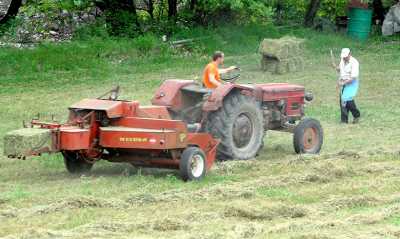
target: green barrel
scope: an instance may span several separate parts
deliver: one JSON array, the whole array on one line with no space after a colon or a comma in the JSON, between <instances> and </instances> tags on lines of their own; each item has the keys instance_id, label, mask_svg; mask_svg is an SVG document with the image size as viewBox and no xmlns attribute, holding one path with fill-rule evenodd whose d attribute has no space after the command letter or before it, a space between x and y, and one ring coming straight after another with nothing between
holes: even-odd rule
<instances>
[{"instance_id":1,"label":"green barrel","mask_svg":"<svg viewBox=\"0 0 400 239\"><path fill-rule=\"evenodd\" d=\"M370 9L354 8L350 8L349 15L348 29L347 33L349 36L359 40L365 40L367 39L371 29L372 14L372 10Z\"/></svg>"}]
</instances>

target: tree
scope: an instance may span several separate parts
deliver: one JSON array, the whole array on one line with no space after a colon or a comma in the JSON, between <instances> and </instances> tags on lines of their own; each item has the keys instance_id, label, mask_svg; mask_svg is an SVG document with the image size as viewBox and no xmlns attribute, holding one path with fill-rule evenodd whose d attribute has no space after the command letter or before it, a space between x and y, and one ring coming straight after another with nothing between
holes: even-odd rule
<instances>
[{"instance_id":1,"label":"tree","mask_svg":"<svg viewBox=\"0 0 400 239\"><path fill-rule=\"evenodd\" d=\"M177 16L177 0L168 0L168 19L173 20L171 19L175 20Z\"/></svg>"},{"instance_id":2,"label":"tree","mask_svg":"<svg viewBox=\"0 0 400 239\"><path fill-rule=\"evenodd\" d=\"M304 20L304 25L308 27L309 27L313 26L314 20L315 17L320 6L321 2L321 0L310 0L310 2L307 8L307 9Z\"/></svg>"},{"instance_id":3,"label":"tree","mask_svg":"<svg viewBox=\"0 0 400 239\"><path fill-rule=\"evenodd\" d=\"M148 0L145 2L147 6L147 11L149 14L151 19L154 20L154 0Z\"/></svg>"},{"instance_id":4,"label":"tree","mask_svg":"<svg viewBox=\"0 0 400 239\"><path fill-rule=\"evenodd\" d=\"M278 0L276 4L276 8L275 13L276 22L278 25L282 24L283 20L283 13L284 9L283 0Z\"/></svg>"},{"instance_id":5,"label":"tree","mask_svg":"<svg viewBox=\"0 0 400 239\"><path fill-rule=\"evenodd\" d=\"M139 20L137 14L137 10L136 5L134 0L103 0L99 5L104 11L106 16L106 20L110 27L110 34L114 35L134 36L141 33Z\"/></svg>"}]
</instances>

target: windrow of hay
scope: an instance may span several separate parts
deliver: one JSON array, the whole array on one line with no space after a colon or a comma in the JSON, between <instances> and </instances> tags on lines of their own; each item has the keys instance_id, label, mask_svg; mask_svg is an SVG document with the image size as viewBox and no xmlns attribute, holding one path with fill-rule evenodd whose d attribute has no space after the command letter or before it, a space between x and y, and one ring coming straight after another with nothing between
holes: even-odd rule
<instances>
[{"instance_id":1,"label":"windrow of hay","mask_svg":"<svg viewBox=\"0 0 400 239\"><path fill-rule=\"evenodd\" d=\"M352 168L351 168L339 165L329 162L328 163L324 163L321 165L316 166L312 167L312 172L309 173L304 176L303 179L305 182L322 183L327 183L333 180L338 179L345 177L351 177L357 174L356 173Z\"/></svg>"},{"instance_id":2,"label":"windrow of hay","mask_svg":"<svg viewBox=\"0 0 400 239\"><path fill-rule=\"evenodd\" d=\"M326 203L326 204L338 210L345 208L368 207L379 205L380 202L381 204L381 200L377 198L369 196L352 196L354 197L350 197L330 198Z\"/></svg>"},{"instance_id":3,"label":"windrow of hay","mask_svg":"<svg viewBox=\"0 0 400 239\"><path fill-rule=\"evenodd\" d=\"M397 202L397 204L376 211L372 213L370 212L363 212L352 215L345 220L353 224L370 224L368 225L380 223L394 216L398 216L400 213L400 206Z\"/></svg>"},{"instance_id":4,"label":"windrow of hay","mask_svg":"<svg viewBox=\"0 0 400 239\"><path fill-rule=\"evenodd\" d=\"M316 220L311 218L306 218L305 220L297 221L292 221L280 223L278 223L273 226L269 228L268 233L274 234L279 233L279 234L292 232L295 231L299 232L302 231L320 231L328 229L336 228L344 226L344 222L337 220L321 220L320 218Z\"/></svg>"},{"instance_id":5,"label":"windrow of hay","mask_svg":"<svg viewBox=\"0 0 400 239\"><path fill-rule=\"evenodd\" d=\"M228 207L225 211L224 215L227 217L235 217L244 218L250 220L267 220L269 221L278 218L299 218L307 216L307 211L305 208L297 206L289 206L282 204L278 204L280 205L276 205L268 207L237 207L239 206L233 207Z\"/></svg>"},{"instance_id":6,"label":"windrow of hay","mask_svg":"<svg viewBox=\"0 0 400 239\"><path fill-rule=\"evenodd\" d=\"M197 201L207 200L248 199L256 197L257 188L283 187L291 185L307 183L327 183L333 180L356 175L356 172L351 168L335 164L331 162L321 161L320 163L312 167L306 172L294 173L289 176L264 176L244 182L228 182L222 185L219 184L189 192L184 189L176 189L167 191L160 193L145 193L132 195L127 198L126 201L129 205L140 205L160 203L170 203L184 200ZM246 168L249 164L245 164Z\"/></svg>"},{"instance_id":7,"label":"windrow of hay","mask_svg":"<svg viewBox=\"0 0 400 239\"><path fill-rule=\"evenodd\" d=\"M261 42L259 47L259 51L262 56L261 60L261 64L262 70L267 71L272 73L281 74L289 72L299 71L303 70L304 66L303 51L303 44L304 40L293 37L286 36L279 39L265 39Z\"/></svg>"},{"instance_id":8,"label":"windrow of hay","mask_svg":"<svg viewBox=\"0 0 400 239\"><path fill-rule=\"evenodd\" d=\"M129 206L124 202L115 200L109 200L87 197L75 197L73 198L69 198L61 200L58 202L52 203L48 205L34 206L36 207L28 208L16 209L16 208L0 211L0 217L10 218L17 217L28 217L58 212L60 211L77 209L88 208L110 208L123 209Z\"/></svg>"}]
</instances>

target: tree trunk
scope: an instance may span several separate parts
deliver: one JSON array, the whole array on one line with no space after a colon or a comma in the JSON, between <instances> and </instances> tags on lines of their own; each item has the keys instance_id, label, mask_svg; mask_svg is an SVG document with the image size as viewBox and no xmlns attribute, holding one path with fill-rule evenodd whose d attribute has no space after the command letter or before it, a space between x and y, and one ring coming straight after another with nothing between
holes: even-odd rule
<instances>
[{"instance_id":1,"label":"tree trunk","mask_svg":"<svg viewBox=\"0 0 400 239\"><path fill-rule=\"evenodd\" d=\"M190 2L190 6L189 6L191 11L194 12L195 8L197 4L197 0L191 0Z\"/></svg>"},{"instance_id":2,"label":"tree trunk","mask_svg":"<svg viewBox=\"0 0 400 239\"><path fill-rule=\"evenodd\" d=\"M374 21L379 21L379 24L382 24L385 18L385 14L383 5L382 0L373 0L373 17Z\"/></svg>"},{"instance_id":3,"label":"tree trunk","mask_svg":"<svg viewBox=\"0 0 400 239\"><path fill-rule=\"evenodd\" d=\"M177 0L168 0L168 17L171 21L172 18L173 20L176 19L177 13Z\"/></svg>"},{"instance_id":4,"label":"tree trunk","mask_svg":"<svg viewBox=\"0 0 400 239\"><path fill-rule=\"evenodd\" d=\"M140 25L136 10L137 10L136 5L134 0L104 0L99 2L95 4L104 11L109 30L112 35L127 35L132 36L141 32Z\"/></svg>"},{"instance_id":5,"label":"tree trunk","mask_svg":"<svg viewBox=\"0 0 400 239\"><path fill-rule=\"evenodd\" d=\"M153 0L148 0L147 3L148 8L148 12L150 16L150 17L153 21L154 17L154 4Z\"/></svg>"},{"instance_id":6,"label":"tree trunk","mask_svg":"<svg viewBox=\"0 0 400 239\"><path fill-rule=\"evenodd\" d=\"M277 25L281 25L283 21L283 0L278 0L276 5L275 16L276 17L275 21Z\"/></svg>"},{"instance_id":7,"label":"tree trunk","mask_svg":"<svg viewBox=\"0 0 400 239\"><path fill-rule=\"evenodd\" d=\"M311 0L308 6L306 14L304 20L304 25L308 27L310 27L313 25L314 21L314 19L318 10L320 6L321 0Z\"/></svg>"}]
</instances>

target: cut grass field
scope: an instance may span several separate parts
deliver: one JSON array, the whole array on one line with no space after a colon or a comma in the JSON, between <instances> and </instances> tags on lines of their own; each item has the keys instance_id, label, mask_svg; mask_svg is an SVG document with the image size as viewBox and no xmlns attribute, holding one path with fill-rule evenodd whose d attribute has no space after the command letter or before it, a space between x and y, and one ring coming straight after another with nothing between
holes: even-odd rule
<instances>
[{"instance_id":1,"label":"cut grass field","mask_svg":"<svg viewBox=\"0 0 400 239\"><path fill-rule=\"evenodd\" d=\"M57 119L64 119L69 105L83 98L98 96L116 84L122 86L122 98L135 99L147 105L154 91L163 80L170 78L192 79L198 77L209 56L200 53L219 49L227 52L226 65L239 65L242 69L240 81L244 83L269 82L287 82L303 84L315 94L315 101L307 107L307 115L319 119L324 129L325 140L321 155L301 156L294 154L291 134L268 132L265 141L265 147L257 159L246 161L230 161L216 164L203 182L182 183L175 171L138 169L126 164L97 163L91 173L81 177L69 175L65 170L60 154L19 161L0 156L0 237L11 238L297 238L400 238L400 158L399 154L400 130L398 126L400 74L399 39L385 41L374 39L366 43L355 43L343 36L312 32L300 29L286 29L274 30L260 27L239 29L226 27L217 30L191 55L184 52L173 54L163 46L145 54L139 52L130 40L108 40L76 41L59 45L43 45L33 49L0 49L0 138L8 131L21 127L22 120L28 120L40 112L44 118L55 112ZM330 67L329 48L338 55L341 47L350 47L361 64L361 86L357 102L362 113L361 123L357 125L339 125L339 114L335 87L336 75ZM306 38L306 66L304 71L278 76L264 73L259 70L259 57L256 52L258 42L264 37L279 37L287 34ZM193 31L194 36L210 32Z\"/></svg>"}]
</instances>

